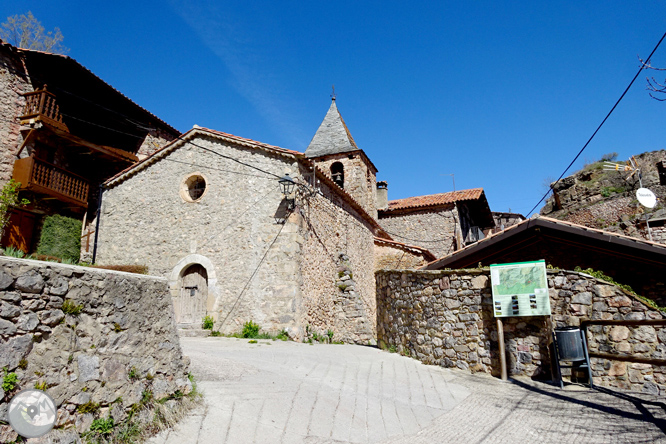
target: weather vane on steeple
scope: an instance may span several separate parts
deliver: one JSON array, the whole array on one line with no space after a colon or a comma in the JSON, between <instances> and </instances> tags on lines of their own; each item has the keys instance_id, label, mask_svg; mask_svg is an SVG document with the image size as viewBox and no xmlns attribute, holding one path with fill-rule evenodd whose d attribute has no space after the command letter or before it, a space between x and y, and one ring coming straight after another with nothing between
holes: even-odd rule
<instances>
[{"instance_id":1,"label":"weather vane on steeple","mask_svg":"<svg viewBox=\"0 0 666 444\"><path fill-rule=\"evenodd\" d=\"M332 93L330 97L331 97L334 102L336 100L336 96L335 89L334 85L332 85Z\"/></svg>"}]
</instances>

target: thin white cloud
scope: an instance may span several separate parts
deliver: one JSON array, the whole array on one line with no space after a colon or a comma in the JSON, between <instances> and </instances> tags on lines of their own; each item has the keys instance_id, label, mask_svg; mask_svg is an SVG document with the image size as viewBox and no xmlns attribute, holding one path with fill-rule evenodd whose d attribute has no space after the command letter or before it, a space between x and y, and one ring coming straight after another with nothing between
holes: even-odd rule
<instances>
[{"instance_id":1,"label":"thin white cloud","mask_svg":"<svg viewBox=\"0 0 666 444\"><path fill-rule=\"evenodd\" d=\"M286 111L285 103L289 102L282 98L289 96L282 89L272 70L268 69L268 62L262 59L261 51L256 48L256 43L243 25L236 22L223 10L223 6L218 2L207 0L169 0L173 10L185 21L204 43L227 67L231 75L230 84L240 95L246 99L267 122L281 133L294 149L303 149L311 136L305 135L303 129L295 122L295 118Z\"/></svg>"}]
</instances>

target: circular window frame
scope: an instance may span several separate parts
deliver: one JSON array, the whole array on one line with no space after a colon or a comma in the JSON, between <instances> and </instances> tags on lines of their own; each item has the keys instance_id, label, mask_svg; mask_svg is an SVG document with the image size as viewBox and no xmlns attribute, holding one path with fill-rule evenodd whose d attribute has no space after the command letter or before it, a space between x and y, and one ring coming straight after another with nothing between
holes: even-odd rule
<instances>
[{"instance_id":1,"label":"circular window frame","mask_svg":"<svg viewBox=\"0 0 666 444\"><path fill-rule=\"evenodd\" d=\"M186 202L191 203L196 203L201 201L207 193L209 189L209 182L207 177L201 172L197 171L189 174L185 176L182 180L180 185L179 192L181 199ZM190 186L198 179L202 179L204 183L205 187L203 192L197 199L193 199L190 194Z\"/></svg>"}]
</instances>

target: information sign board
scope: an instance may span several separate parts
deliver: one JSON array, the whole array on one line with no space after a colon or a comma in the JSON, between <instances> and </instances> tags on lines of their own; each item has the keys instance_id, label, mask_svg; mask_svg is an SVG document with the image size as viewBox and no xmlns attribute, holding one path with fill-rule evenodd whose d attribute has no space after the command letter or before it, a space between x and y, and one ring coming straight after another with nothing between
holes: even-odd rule
<instances>
[{"instance_id":1,"label":"information sign board","mask_svg":"<svg viewBox=\"0 0 666 444\"><path fill-rule=\"evenodd\" d=\"M546 271L545 260L536 261L490 265L493 305L493 312L496 317L529 316L546 316L551 314Z\"/></svg>"}]
</instances>

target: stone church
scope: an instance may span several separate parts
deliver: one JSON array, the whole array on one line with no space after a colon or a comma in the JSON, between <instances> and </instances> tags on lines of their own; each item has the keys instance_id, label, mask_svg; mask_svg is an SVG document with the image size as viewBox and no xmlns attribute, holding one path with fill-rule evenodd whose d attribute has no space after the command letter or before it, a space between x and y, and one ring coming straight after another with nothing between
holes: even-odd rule
<instances>
[{"instance_id":1,"label":"stone church","mask_svg":"<svg viewBox=\"0 0 666 444\"><path fill-rule=\"evenodd\" d=\"M169 280L177 321L182 326L199 326L204 315L215 318L215 329L225 333L238 332L246 321L252 320L268 331L287 330L294 339L302 337L306 328L321 333L332 330L337 340L367 344L376 339L375 270L383 267L402 268L419 267L437 258L430 250L460 248L495 225L482 189L420 197L420 202L387 201L387 182L376 183L377 169L365 152L357 146L334 101L304 153L196 126L146 159L117 174L104 184L95 256L98 264L147 264L150 274L165 276Z\"/></svg>"}]
</instances>

